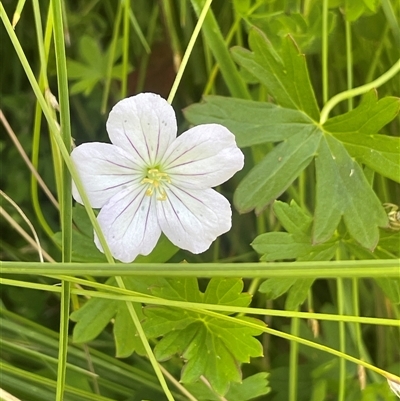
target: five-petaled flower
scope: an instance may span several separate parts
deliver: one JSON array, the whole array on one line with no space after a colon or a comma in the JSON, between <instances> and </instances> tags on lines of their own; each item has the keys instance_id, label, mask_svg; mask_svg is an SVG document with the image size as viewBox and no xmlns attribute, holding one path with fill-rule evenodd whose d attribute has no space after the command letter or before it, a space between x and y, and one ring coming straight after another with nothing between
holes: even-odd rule
<instances>
[{"instance_id":1,"label":"five-petaled flower","mask_svg":"<svg viewBox=\"0 0 400 401\"><path fill-rule=\"evenodd\" d=\"M221 184L243 167L244 157L237 145L233 134L224 126L216 124L205 124L194 127L177 137L177 124L173 108L159 96L148 92L119 101L111 111L107 123L107 130L112 144L94 142L82 144L74 149L71 155L82 181L92 207L101 209L98 216L98 221L114 257L123 262L132 262L138 254L147 255L154 249L162 232L178 247L196 253L204 252L218 236L228 231L231 226L231 210L229 202L220 194L211 188ZM74 184L73 196L78 203L83 202ZM95 233L95 242L98 248L102 248Z\"/></svg>"}]
</instances>

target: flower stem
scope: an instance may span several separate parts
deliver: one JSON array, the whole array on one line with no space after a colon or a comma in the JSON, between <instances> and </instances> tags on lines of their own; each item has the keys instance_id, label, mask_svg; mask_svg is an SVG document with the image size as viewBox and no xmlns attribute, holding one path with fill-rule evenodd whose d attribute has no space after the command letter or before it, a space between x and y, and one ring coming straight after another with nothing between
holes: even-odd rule
<instances>
[{"instance_id":1,"label":"flower stem","mask_svg":"<svg viewBox=\"0 0 400 401\"><path fill-rule=\"evenodd\" d=\"M184 55L181 62L170 92L167 101L171 104L175 96L178 87L182 78L184 72L186 68L189 58L201 29L207 13L210 7L212 0L207 0L201 12L189 42Z\"/></svg>"},{"instance_id":2,"label":"flower stem","mask_svg":"<svg viewBox=\"0 0 400 401\"><path fill-rule=\"evenodd\" d=\"M155 373L168 400L170 401L174 401L174 397L170 391L156 359L145 334L143 328L141 324L138 316L133 306L132 302L127 301L126 304L130 315L145 349L148 357L153 367ZM118 286L123 289L126 289L123 279L119 276L115 277Z\"/></svg>"},{"instance_id":3,"label":"flower stem","mask_svg":"<svg viewBox=\"0 0 400 401\"><path fill-rule=\"evenodd\" d=\"M340 93L331 98L325 105L321 112L320 124L324 124L327 120L330 112L336 105L342 101L365 93L374 88L376 88L382 85L395 76L400 70L400 58L389 70L379 77L373 81L369 83L363 85Z\"/></svg>"},{"instance_id":4,"label":"flower stem","mask_svg":"<svg viewBox=\"0 0 400 401\"><path fill-rule=\"evenodd\" d=\"M328 0L323 0L322 11L322 90L322 94L323 102L326 103L328 99L329 95L328 78Z\"/></svg>"},{"instance_id":5,"label":"flower stem","mask_svg":"<svg viewBox=\"0 0 400 401\"><path fill-rule=\"evenodd\" d=\"M218 63L221 73L232 96L244 99L251 99L251 96L246 85L238 71L238 70L230 54L215 17L211 9L210 9L204 20L203 31L204 33L205 41L210 48L217 63ZM203 0L190 0L197 15L200 15L202 11Z\"/></svg>"},{"instance_id":6,"label":"flower stem","mask_svg":"<svg viewBox=\"0 0 400 401\"><path fill-rule=\"evenodd\" d=\"M68 82L66 66L66 57L64 37L64 30L61 0L54 0L51 2L53 11L54 27L53 25L57 75L58 90L59 96L61 135L64 146L69 155L71 144L71 133L69 99ZM66 365L68 349L68 333L71 283L63 279L62 286L60 313L60 330L58 360L56 395L56 401L62 401L64 398L64 394L66 371ZM60 205L62 228L62 261L67 263L71 261L72 247L72 207L71 184L71 175L65 163L62 164L62 200ZM44 59L44 51L42 55Z\"/></svg>"}]
</instances>

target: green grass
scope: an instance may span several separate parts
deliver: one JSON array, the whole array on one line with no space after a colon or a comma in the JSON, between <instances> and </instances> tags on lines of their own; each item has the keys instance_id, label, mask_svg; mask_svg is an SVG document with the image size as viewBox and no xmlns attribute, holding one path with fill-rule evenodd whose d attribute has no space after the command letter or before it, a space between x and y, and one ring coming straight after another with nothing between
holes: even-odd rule
<instances>
[{"instance_id":1,"label":"green grass","mask_svg":"<svg viewBox=\"0 0 400 401\"><path fill-rule=\"evenodd\" d=\"M4 130L0 140L2 207L0 254L2 277L0 387L21 400L176 400L356 401L396 400L386 381L400 382L400 229L395 212L400 203L399 72L400 5L394 0L347 2L334 1L189 0L135 1L96 0L85 2L0 2L2 38L0 52L1 121ZM179 134L194 124L217 122L229 127L245 155L245 168L218 189L234 205L232 230L215 241L209 250L197 256L176 248L164 236L149 257L139 256L131 265L114 261L69 155L71 148L84 142L108 142L104 123L112 106L122 98L146 91L158 93L170 102L177 113ZM72 205L71 178L76 182L85 206ZM102 255L93 244L93 229L97 234L104 250Z\"/></svg>"}]
</instances>

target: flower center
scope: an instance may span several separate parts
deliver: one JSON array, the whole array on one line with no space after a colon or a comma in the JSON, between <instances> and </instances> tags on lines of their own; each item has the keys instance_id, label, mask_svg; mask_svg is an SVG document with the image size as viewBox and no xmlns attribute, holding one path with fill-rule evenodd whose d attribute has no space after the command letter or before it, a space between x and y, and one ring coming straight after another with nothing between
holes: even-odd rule
<instances>
[{"instance_id":1,"label":"flower center","mask_svg":"<svg viewBox=\"0 0 400 401\"><path fill-rule=\"evenodd\" d=\"M167 194L164 188L164 183L171 183L170 177L165 172L160 172L158 168L152 168L147 170L147 175L141 182L141 184L148 184L148 188L146 190L145 195L152 196L155 191L160 195L156 199L163 201L167 199Z\"/></svg>"}]
</instances>

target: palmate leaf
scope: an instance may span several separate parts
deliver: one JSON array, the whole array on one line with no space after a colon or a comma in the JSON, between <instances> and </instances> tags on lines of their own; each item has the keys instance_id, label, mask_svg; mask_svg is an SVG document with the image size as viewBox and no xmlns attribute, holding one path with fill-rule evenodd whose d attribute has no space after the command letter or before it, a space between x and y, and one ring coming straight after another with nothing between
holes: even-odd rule
<instances>
[{"instance_id":1,"label":"palmate leaf","mask_svg":"<svg viewBox=\"0 0 400 401\"><path fill-rule=\"evenodd\" d=\"M232 49L232 54L235 60L265 85L268 91L274 98L277 104L281 105L282 107L304 111L308 115L316 121L319 119L319 111L313 90L310 81L307 69L306 61L304 55L300 53L293 39L288 35L282 42L282 46L280 50L275 49L265 36L260 30L253 28L250 32L249 37L249 41L252 52L242 48L236 47Z\"/></svg>"},{"instance_id":2,"label":"palmate leaf","mask_svg":"<svg viewBox=\"0 0 400 401\"><path fill-rule=\"evenodd\" d=\"M240 212L247 212L254 209L257 214L260 213L271 200L275 199L285 191L288 187L311 162L314 158L319 144L320 135L315 127L311 132L303 131L281 143L277 146L258 164L252 169L246 177L239 185L234 195L234 203Z\"/></svg>"},{"instance_id":3,"label":"palmate leaf","mask_svg":"<svg viewBox=\"0 0 400 401\"><path fill-rule=\"evenodd\" d=\"M376 92L372 90L364 96L360 104L356 109L344 114L330 119L324 124L324 128L337 139L344 144L350 155L377 172L395 181L400 182L400 165L399 161L400 147L400 138L383 135L375 135L378 131L395 118L399 111L400 107L400 98L387 97L378 101Z\"/></svg>"},{"instance_id":4,"label":"palmate leaf","mask_svg":"<svg viewBox=\"0 0 400 401\"><path fill-rule=\"evenodd\" d=\"M241 382L241 377L240 363L249 362L251 357L262 356L262 345L253 337L261 334L261 330L250 328L240 324L240 319L249 320L261 325L264 323L255 319L243 317L235 321L228 321L215 317L204 315L198 312L176 308L154 306L145 308L145 315L144 330L149 338L162 337L153 350L158 360L167 360L177 353L186 361L182 374L181 380L184 384L197 382L202 375L208 380L214 390L219 394L224 394L228 391L230 382ZM169 299L237 306L247 306L250 302L251 298L249 294L242 293L244 283L239 279L211 279L204 294L199 291L197 279L193 278L186 278L177 280L163 280L158 288L153 285L152 290L153 295Z\"/></svg>"},{"instance_id":5,"label":"palmate leaf","mask_svg":"<svg viewBox=\"0 0 400 401\"><path fill-rule=\"evenodd\" d=\"M374 248L379 238L378 227L387 227L387 215L375 193L367 181L358 162L367 164L370 168L388 177L399 181L399 138L373 134L395 117L399 109L399 99L391 97L378 101L374 90L365 96L359 107L348 113L328 120L324 126L319 125L300 111L286 109L276 105L257 102L219 97L207 97L205 103L194 105L186 109L186 117L194 123L216 122L227 126L235 135L239 144L243 147L264 142L282 141L259 163L252 169L239 185L234 196L234 203L237 209L243 213L253 209L258 213L287 189L312 160L316 159L317 185L315 219L312 244L321 243L330 239L342 216L351 235L364 246L370 249ZM288 236L282 237L281 248L286 249L291 240ZM280 244L277 237L275 243Z\"/></svg>"},{"instance_id":6,"label":"palmate leaf","mask_svg":"<svg viewBox=\"0 0 400 401\"><path fill-rule=\"evenodd\" d=\"M193 104L184 110L185 116L189 121L198 124L203 124L211 121L220 123L232 131L235 135L236 141L239 147L242 148L267 142L276 142L285 140L301 132L306 133L310 133L314 130L313 121L309 116L302 111L280 107L273 104L239 99L229 99L219 96L205 96L205 103L199 104Z\"/></svg>"},{"instance_id":7,"label":"palmate leaf","mask_svg":"<svg viewBox=\"0 0 400 401\"><path fill-rule=\"evenodd\" d=\"M111 45L105 53L101 49L99 43L88 36L82 36L79 40L79 55L82 62L70 59L67 60L68 74L68 79L77 81L71 86L71 94L83 93L88 96L92 91L96 84L104 80L107 76L107 68L111 54ZM112 67L111 77L117 79L121 77L122 68L122 64L116 64ZM114 54L113 62L115 63L122 53L122 40L118 40L116 46L116 50ZM132 66L129 65L129 72L132 71Z\"/></svg>"},{"instance_id":8,"label":"palmate leaf","mask_svg":"<svg viewBox=\"0 0 400 401\"><path fill-rule=\"evenodd\" d=\"M240 383L231 383L229 390L225 397L226 400L233 401L247 401L267 394L272 390L268 385L268 373L260 372L246 378ZM195 396L198 401L220 401L222 398L203 382L199 381L200 382L185 385L189 392Z\"/></svg>"},{"instance_id":9,"label":"palmate leaf","mask_svg":"<svg viewBox=\"0 0 400 401\"><path fill-rule=\"evenodd\" d=\"M400 102L398 98L390 97L378 101L375 91L368 92L358 107L350 112L330 119L322 126L299 110L293 110L274 105L251 101L219 97L207 97L205 103L190 106L185 112L186 117L194 124L213 122L225 125L235 134L238 144L242 147L268 142L282 141L259 163L252 169L239 185L234 196L234 203L239 212L247 212L253 209L258 213L288 188L306 166L316 157L317 183L316 204L313 240L314 244L326 241L331 237L342 216L351 235L366 248L373 249L379 239L378 227L386 227L388 222L385 210L364 175L359 163L366 164L373 170L396 181L400 181L400 169L398 161L400 157L399 138L375 134L398 114ZM282 247L288 245L282 242Z\"/></svg>"},{"instance_id":10,"label":"palmate leaf","mask_svg":"<svg viewBox=\"0 0 400 401\"><path fill-rule=\"evenodd\" d=\"M314 226L313 239L314 243L325 242L332 236L338 225L342 216L349 232L360 244L369 249L374 249L379 239L379 233L378 226L383 227L388 225L387 215L379 199L370 186L359 164L349 156L342 144L332 137L326 135L319 148L319 153L316 159L317 184L316 193L316 206L314 218Z\"/></svg>"},{"instance_id":11,"label":"palmate leaf","mask_svg":"<svg viewBox=\"0 0 400 401\"><path fill-rule=\"evenodd\" d=\"M278 105L251 101L218 97L206 97L205 103L191 106L184 112L189 121L196 124L214 122L227 126L235 135L239 146L246 147L268 142L281 142L245 176L234 194L234 204L241 214L254 209L257 214L287 189L312 160L316 159L317 192L312 244L318 244L327 241L332 235L342 217L350 234L364 247L374 250L379 238L378 227L385 227L389 223L384 208L365 177L360 165L365 163L370 169L398 182L400 178L400 153L399 138L376 134L399 113L400 98L388 97L378 101L375 91L367 93L358 107L350 112L330 119L322 126L318 121L319 113L303 56L289 36L284 39L280 49L275 48L259 30L252 28L249 38L251 51L239 48L233 49L233 56L239 64L262 83ZM287 235L275 240L275 245L283 249L294 242Z\"/></svg>"},{"instance_id":12,"label":"palmate leaf","mask_svg":"<svg viewBox=\"0 0 400 401\"><path fill-rule=\"evenodd\" d=\"M251 245L258 253L262 254L261 260L270 261L286 259L309 260L330 260L335 254L338 244L338 239L334 238L324 244L314 246L311 239L312 219L310 215L297 205L295 201L291 201L290 205L279 201L274 202L274 211L278 219L287 232L272 232L259 235ZM267 299L274 299L288 292L288 296L284 307L288 310L294 310L304 302L314 281L313 279L279 278L272 278L263 282L260 287L259 291L266 294Z\"/></svg>"}]
</instances>

